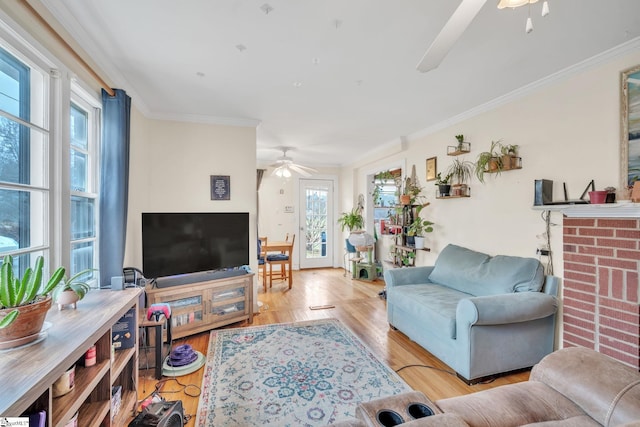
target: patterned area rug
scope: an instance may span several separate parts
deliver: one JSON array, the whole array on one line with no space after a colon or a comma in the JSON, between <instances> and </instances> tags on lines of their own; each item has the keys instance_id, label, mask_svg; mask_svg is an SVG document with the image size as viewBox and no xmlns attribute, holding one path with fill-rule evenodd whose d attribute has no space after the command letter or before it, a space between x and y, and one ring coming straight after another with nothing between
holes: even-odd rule
<instances>
[{"instance_id":1,"label":"patterned area rug","mask_svg":"<svg viewBox=\"0 0 640 427\"><path fill-rule=\"evenodd\" d=\"M211 335L196 422L196 426L319 426L354 417L357 403L412 390L394 371L377 359L357 337L336 319L325 320L211 331Z\"/></svg>"}]
</instances>

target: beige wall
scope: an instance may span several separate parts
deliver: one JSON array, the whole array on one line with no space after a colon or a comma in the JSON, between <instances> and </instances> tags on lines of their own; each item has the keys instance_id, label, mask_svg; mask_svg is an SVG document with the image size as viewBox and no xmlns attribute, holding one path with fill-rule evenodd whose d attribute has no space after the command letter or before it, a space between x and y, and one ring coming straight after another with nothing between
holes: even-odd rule
<instances>
[{"instance_id":1,"label":"beige wall","mask_svg":"<svg viewBox=\"0 0 640 427\"><path fill-rule=\"evenodd\" d=\"M259 192L260 199L259 214L259 234L273 240L283 240L288 232L290 236L296 234L293 262L293 269L299 269L300 251L302 247L300 237L300 217L299 182L300 176L296 174L288 179L279 178L271 175L273 168L266 166L260 167L266 169ZM313 179L335 179L338 184L334 190L336 200L340 190L339 168L326 168L318 167L318 172L313 174ZM334 249L334 256L331 262L335 266L341 266L341 259L343 250L341 245L338 250ZM340 202L336 201L333 207L335 217L338 213L337 209ZM285 212L286 205L293 207L293 212ZM332 227L338 227L334 223Z\"/></svg>"},{"instance_id":2,"label":"beige wall","mask_svg":"<svg viewBox=\"0 0 640 427\"><path fill-rule=\"evenodd\" d=\"M619 187L620 137L620 72L640 62L640 52L636 51L565 78L500 107L480 114L430 135L411 140L401 152L343 170L342 176L347 177L352 174L357 177L356 192L366 192L367 176L373 170L383 170L389 165L405 162L408 170L414 163L426 195L431 204L425 211L426 216L438 225L426 241L432 252L419 252L417 265L432 265L441 249L450 242L493 254L506 254L535 257L535 250L544 243L545 224L541 218L541 211L532 209L535 179L550 179L554 181L554 199L562 198L562 181L567 183L570 197L579 197L588 182L594 178L597 190L609 186ZM500 176L489 176L482 185L474 177L471 183L471 198L436 200L434 183L425 181L426 159L437 155L438 171L442 171L451 163L452 157L446 156L446 145L455 145L454 134L464 134L471 143L471 152L465 159L475 161L477 154L488 149L492 140L502 139L505 144L519 144L523 170L503 172ZM555 276L563 277L562 238L562 214L552 213L551 236ZM349 185L342 185L345 196L352 191Z\"/></svg>"},{"instance_id":3,"label":"beige wall","mask_svg":"<svg viewBox=\"0 0 640 427\"><path fill-rule=\"evenodd\" d=\"M249 212L251 225L256 223L256 128L226 126L154 120L145 118L136 108L132 108L129 203L125 266L142 267L141 226L141 212ZM210 175L230 175L231 201L212 201L210 195ZM250 258L252 270L257 271L257 255L255 245L250 245ZM256 241L255 226L250 228L250 241Z\"/></svg>"}]
</instances>

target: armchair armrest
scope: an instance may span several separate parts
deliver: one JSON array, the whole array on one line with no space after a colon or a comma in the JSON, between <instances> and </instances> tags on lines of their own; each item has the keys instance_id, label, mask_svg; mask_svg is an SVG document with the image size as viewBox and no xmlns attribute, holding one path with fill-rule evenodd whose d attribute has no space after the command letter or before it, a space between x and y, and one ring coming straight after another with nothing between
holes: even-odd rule
<instances>
[{"instance_id":1,"label":"armchair armrest","mask_svg":"<svg viewBox=\"0 0 640 427\"><path fill-rule=\"evenodd\" d=\"M428 282L428 278L431 272L435 268L432 266L421 266L417 267L388 269L386 269L383 274L386 286L391 287L412 284L425 284Z\"/></svg>"},{"instance_id":2,"label":"armchair armrest","mask_svg":"<svg viewBox=\"0 0 640 427\"><path fill-rule=\"evenodd\" d=\"M523 322L547 317L556 313L558 306L557 298L537 291L477 297L473 297L459 301L456 312L456 318L459 326L464 328L468 325L496 325Z\"/></svg>"}]
</instances>

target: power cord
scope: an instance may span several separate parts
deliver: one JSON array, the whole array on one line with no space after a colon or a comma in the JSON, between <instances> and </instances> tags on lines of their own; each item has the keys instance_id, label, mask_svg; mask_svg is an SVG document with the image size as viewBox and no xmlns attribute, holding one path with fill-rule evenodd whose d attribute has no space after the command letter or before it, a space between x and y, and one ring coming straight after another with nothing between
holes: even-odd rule
<instances>
[{"instance_id":1,"label":"power cord","mask_svg":"<svg viewBox=\"0 0 640 427\"><path fill-rule=\"evenodd\" d=\"M551 210L546 210L541 212L541 217L545 223L545 229L546 247L548 251L547 260L546 270L546 274L550 275L554 275L553 260L553 253L551 249L551 241L550 237L551 223Z\"/></svg>"}]
</instances>

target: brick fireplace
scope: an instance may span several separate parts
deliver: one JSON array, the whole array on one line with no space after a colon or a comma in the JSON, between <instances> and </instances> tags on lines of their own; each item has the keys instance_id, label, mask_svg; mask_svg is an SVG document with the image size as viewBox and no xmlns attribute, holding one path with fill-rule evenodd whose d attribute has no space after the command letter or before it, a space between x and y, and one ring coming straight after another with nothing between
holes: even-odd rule
<instances>
[{"instance_id":1,"label":"brick fireplace","mask_svg":"<svg viewBox=\"0 0 640 427\"><path fill-rule=\"evenodd\" d=\"M563 211L563 242L564 264L563 293L563 347L578 346L590 348L613 357L635 368L640 370L640 283L639 279L640 263L640 206L631 205L602 205L568 208Z\"/></svg>"}]
</instances>

